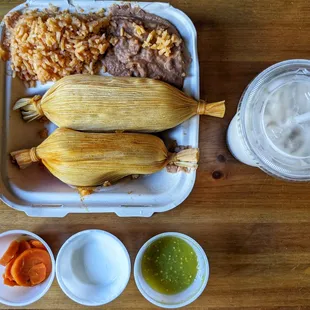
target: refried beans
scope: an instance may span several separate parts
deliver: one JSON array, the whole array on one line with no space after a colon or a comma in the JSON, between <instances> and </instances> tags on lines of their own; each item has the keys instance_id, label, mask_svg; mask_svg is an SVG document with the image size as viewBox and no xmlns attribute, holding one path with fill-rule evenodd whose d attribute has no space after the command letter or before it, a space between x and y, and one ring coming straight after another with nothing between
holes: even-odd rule
<instances>
[{"instance_id":1,"label":"refried beans","mask_svg":"<svg viewBox=\"0 0 310 310\"><path fill-rule=\"evenodd\" d=\"M155 15L146 12L138 7L132 7L129 5L113 5L110 9L110 25L107 30L111 45L101 61L109 74L116 76L124 76L147 77L161 80L180 88L182 88L187 69L190 62L190 58L186 50L185 45L180 35L175 27L166 20Z\"/></svg>"}]
</instances>

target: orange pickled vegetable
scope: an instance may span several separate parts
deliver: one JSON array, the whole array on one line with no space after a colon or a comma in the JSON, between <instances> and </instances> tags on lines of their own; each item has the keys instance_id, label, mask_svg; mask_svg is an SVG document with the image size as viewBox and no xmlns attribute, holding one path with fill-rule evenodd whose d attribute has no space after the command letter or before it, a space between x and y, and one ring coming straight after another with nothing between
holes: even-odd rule
<instances>
[{"instance_id":1,"label":"orange pickled vegetable","mask_svg":"<svg viewBox=\"0 0 310 310\"><path fill-rule=\"evenodd\" d=\"M14 280L11 273L11 269L13 264L15 260L16 259L12 259L6 266L4 276L4 278L6 278L12 281L14 281Z\"/></svg>"},{"instance_id":2,"label":"orange pickled vegetable","mask_svg":"<svg viewBox=\"0 0 310 310\"><path fill-rule=\"evenodd\" d=\"M31 246L28 241L24 240L21 240L19 243L19 249L16 256L18 256L26 250L31 248Z\"/></svg>"},{"instance_id":3,"label":"orange pickled vegetable","mask_svg":"<svg viewBox=\"0 0 310 310\"><path fill-rule=\"evenodd\" d=\"M49 253L45 250L36 248L32 248L25 251L16 258L13 264L11 269L11 273L14 279L18 285L23 286L32 286L37 284L31 282L31 278L30 273L35 281L36 282L38 278L41 279L42 271L34 270L30 271L33 267L42 263L45 265L46 271L45 278L47 278L51 272L52 266L51 259ZM39 277L35 277L34 274L35 271L39 273Z\"/></svg>"},{"instance_id":4,"label":"orange pickled vegetable","mask_svg":"<svg viewBox=\"0 0 310 310\"><path fill-rule=\"evenodd\" d=\"M0 259L0 264L4 266L6 266L14 257L17 253L19 248L19 241L18 243L15 239L14 241L12 241L10 245L6 251Z\"/></svg>"},{"instance_id":5,"label":"orange pickled vegetable","mask_svg":"<svg viewBox=\"0 0 310 310\"><path fill-rule=\"evenodd\" d=\"M35 265L29 270L29 275L31 284L34 285L40 284L42 282L46 279L46 266L42 263Z\"/></svg>"},{"instance_id":6,"label":"orange pickled vegetable","mask_svg":"<svg viewBox=\"0 0 310 310\"><path fill-rule=\"evenodd\" d=\"M41 249L46 250L45 246L39 241L37 240L30 240L28 241L31 246L31 247L36 248L37 248Z\"/></svg>"},{"instance_id":7,"label":"orange pickled vegetable","mask_svg":"<svg viewBox=\"0 0 310 310\"><path fill-rule=\"evenodd\" d=\"M12 286L17 286L17 283L14 281L7 279L9 278L4 278L3 284L4 282L5 285Z\"/></svg>"}]
</instances>

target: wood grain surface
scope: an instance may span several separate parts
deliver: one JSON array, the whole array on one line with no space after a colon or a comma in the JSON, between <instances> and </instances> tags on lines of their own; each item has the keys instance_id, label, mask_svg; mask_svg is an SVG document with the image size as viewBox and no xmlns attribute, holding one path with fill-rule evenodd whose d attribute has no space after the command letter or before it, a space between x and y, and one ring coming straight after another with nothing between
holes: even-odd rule
<instances>
[{"instance_id":1,"label":"wood grain surface","mask_svg":"<svg viewBox=\"0 0 310 310\"><path fill-rule=\"evenodd\" d=\"M172 0L171 4L188 14L197 28L198 36L201 79L201 98L211 101L226 99L227 113L224 119L201 118L200 140L201 158L196 184L192 194L182 205L167 213L157 214L150 218L119 218L113 214L73 214L61 219L47 218L31 218L0 204L0 232L15 229L27 229L40 235L50 244L55 256L65 240L73 234L84 229L95 228L107 230L120 238L129 250L132 262L143 243L155 234L167 231L178 231L192 236L203 246L210 260L210 278L207 288L200 298L186 309L310 309L310 202L309 184L287 183L273 178L256 169L241 164L230 155L225 144L225 138L227 127L235 112L240 95L248 83L261 71L275 62L293 58L308 58L310 54L310 4L308 0L195 0ZM129 285L119 298L102 308L107 309L156 309L138 292L132 276ZM39 301L26 309L83 309L64 295L55 281L49 292ZM0 1L0 12L2 16L20 1Z\"/></svg>"}]
</instances>

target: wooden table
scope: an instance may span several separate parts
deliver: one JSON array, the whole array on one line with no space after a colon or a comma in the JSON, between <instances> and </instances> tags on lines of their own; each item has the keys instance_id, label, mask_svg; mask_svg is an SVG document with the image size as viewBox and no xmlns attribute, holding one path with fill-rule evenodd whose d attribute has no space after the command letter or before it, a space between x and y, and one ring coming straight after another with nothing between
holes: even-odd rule
<instances>
[{"instance_id":1,"label":"wooden table","mask_svg":"<svg viewBox=\"0 0 310 310\"><path fill-rule=\"evenodd\" d=\"M201 297L186 309L310 309L310 197L308 184L287 183L273 178L256 169L241 164L230 155L225 144L226 129L235 111L242 91L255 75L273 63L290 58L308 58L310 54L310 8L308 0L201 0L197 1L183 0L171 0L172 5L182 10L192 18L198 33L201 80L201 97L210 101L226 99L228 112L223 120L205 117L201 119L200 146L202 155L195 188L189 198L177 208L167 213L157 214L150 218L119 218L113 214L73 214L61 219L45 218L30 218L1 204L0 209L0 230L25 229L41 235L51 246L55 255L65 240L73 234L84 229L95 228L107 230L120 238L129 250L133 262L139 249L146 240L158 233L168 231L178 231L192 236L203 246L210 260L211 273L207 288ZM103 309L155 309L139 293L132 277L127 288L118 299L107 305ZM49 292L39 301L26 309L83 309L64 295L55 281ZM18 0L6 1L0 0L0 14L4 15L8 10L18 4Z\"/></svg>"}]
</instances>

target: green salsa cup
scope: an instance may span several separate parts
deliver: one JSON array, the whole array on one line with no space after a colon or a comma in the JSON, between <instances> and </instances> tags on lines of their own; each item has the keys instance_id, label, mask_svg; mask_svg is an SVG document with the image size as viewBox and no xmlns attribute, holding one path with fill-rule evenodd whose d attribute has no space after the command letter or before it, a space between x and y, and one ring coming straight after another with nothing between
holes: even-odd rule
<instances>
[{"instance_id":1,"label":"green salsa cup","mask_svg":"<svg viewBox=\"0 0 310 310\"><path fill-rule=\"evenodd\" d=\"M188 305L198 298L204 290L207 284L209 276L209 265L207 257L201 246L192 238L184 234L173 232L167 232L155 236L146 242L139 251L136 258L134 268L134 274L136 285L143 296L150 302L157 306L164 308L178 308ZM195 278L190 281L184 282L184 275ZM185 260L189 262L185 270L182 274L182 267L186 267ZM161 280L164 285L160 286ZM171 283L176 285L169 286Z\"/></svg>"}]
</instances>

